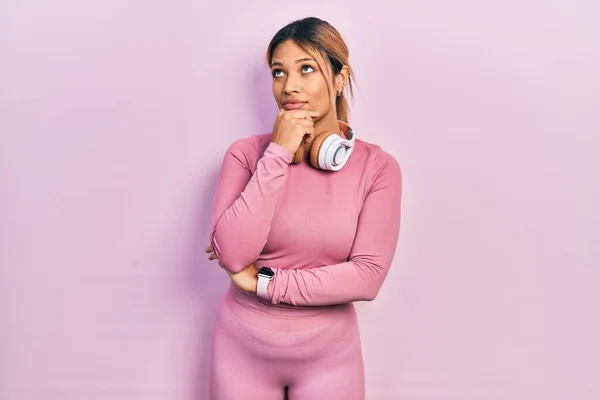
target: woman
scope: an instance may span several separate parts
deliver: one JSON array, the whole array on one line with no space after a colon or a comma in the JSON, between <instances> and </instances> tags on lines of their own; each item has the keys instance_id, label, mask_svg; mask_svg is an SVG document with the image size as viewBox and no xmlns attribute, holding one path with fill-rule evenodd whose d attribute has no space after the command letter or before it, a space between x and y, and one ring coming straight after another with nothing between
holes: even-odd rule
<instances>
[{"instance_id":1,"label":"woman","mask_svg":"<svg viewBox=\"0 0 600 400\"><path fill-rule=\"evenodd\" d=\"M280 400L287 394L291 400L340 399L364 399L365 392L362 354L354 301L374 300L386 276L394 255L399 234L401 191L401 171L396 159L377 146L355 138L348 124L348 107L343 90L352 84L347 48L339 32L326 22L317 18L306 18L286 25L274 36L267 50L267 59L273 78L273 94L279 109L272 134L251 136L235 141L226 152L215 197L210 244L206 249L210 259L217 259L230 276L232 284L220 305L214 330L210 392L212 400Z\"/></svg>"}]
</instances>

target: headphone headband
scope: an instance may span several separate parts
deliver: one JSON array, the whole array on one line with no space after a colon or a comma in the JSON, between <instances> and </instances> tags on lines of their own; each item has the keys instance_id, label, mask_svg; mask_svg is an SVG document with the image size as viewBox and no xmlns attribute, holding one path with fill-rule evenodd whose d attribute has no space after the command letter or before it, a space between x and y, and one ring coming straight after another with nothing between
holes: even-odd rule
<instances>
[{"instance_id":1,"label":"headphone headband","mask_svg":"<svg viewBox=\"0 0 600 400\"><path fill-rule=\"evenodd\" d=\"M341 130L344 137L344 139L349 141L354 142L355 138L355 134L353 130L348 123L338 120L338 124Z\"/></svg>"}]
</instances>

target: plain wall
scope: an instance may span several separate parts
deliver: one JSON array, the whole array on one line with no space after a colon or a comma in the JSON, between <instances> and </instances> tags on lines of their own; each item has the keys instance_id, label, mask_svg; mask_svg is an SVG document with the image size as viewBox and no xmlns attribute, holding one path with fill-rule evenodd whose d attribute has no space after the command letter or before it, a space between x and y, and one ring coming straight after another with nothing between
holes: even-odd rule
<instances>
[{"instance_id":1,"label":"plain wall","mask_svg":"<svg viewBox=\"0 0 600 400\"><path fill-rule=\"evenodd\" d=\"M377 300L359 304L369 400L600 400L600 292L600 4L595 1L401 1L397 2L155 1L8 1L0 6L0 394L1 400L98 400L207 399L208 340L215 307L229 280L216 264L205 259L211 205L222 156L229 143L240 137L270 131L276 111L263 54L273 33L293 19L313 15L329 20L346 37L359 86L350 121L361 139L378 144L399 159L404 178L402 233L393 267Z\"/></svg>"}]
</instances>

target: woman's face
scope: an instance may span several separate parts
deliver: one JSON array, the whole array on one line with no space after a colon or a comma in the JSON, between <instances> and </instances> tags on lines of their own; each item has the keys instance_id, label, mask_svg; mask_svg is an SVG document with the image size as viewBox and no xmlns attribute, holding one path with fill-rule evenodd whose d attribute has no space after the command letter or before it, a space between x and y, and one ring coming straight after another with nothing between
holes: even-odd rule
<instances>
[{"instance_id":1,"label":"woman's face","mask_svg":"<svg viewBox=\"0 0 600 400\"><path fill-rule=\"evenodd\" d=\"M320 55L307 53L292 40L288 40L278 45L273 54L271 66L273 94L279 109L289 110L296 109L307 109L321 112L321 118L331 118L331 112L337 120L335 109L336 89L333 85L330 70L321 71L319 65L330 68L329 64ZM343 80L338 76L337 81Z\"/></svg>"}]
</instances>

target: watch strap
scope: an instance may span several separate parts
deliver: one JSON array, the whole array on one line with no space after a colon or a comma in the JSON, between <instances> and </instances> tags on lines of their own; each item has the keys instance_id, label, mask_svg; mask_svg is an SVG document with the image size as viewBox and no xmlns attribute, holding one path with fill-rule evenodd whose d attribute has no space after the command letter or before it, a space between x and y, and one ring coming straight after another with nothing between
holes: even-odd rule
<instances>
[{"instance_id":1,"label":"watch strap","mask_svg":"<svg viewBox=\"0 0 600 400\"><path fill-rule=\"evenodd\" d=\"M268 285L271 280L272 279L259 275L258 276L257 291L257 295L263 298L266 298L267 294Z\"/></svg>"}]
</instances>

